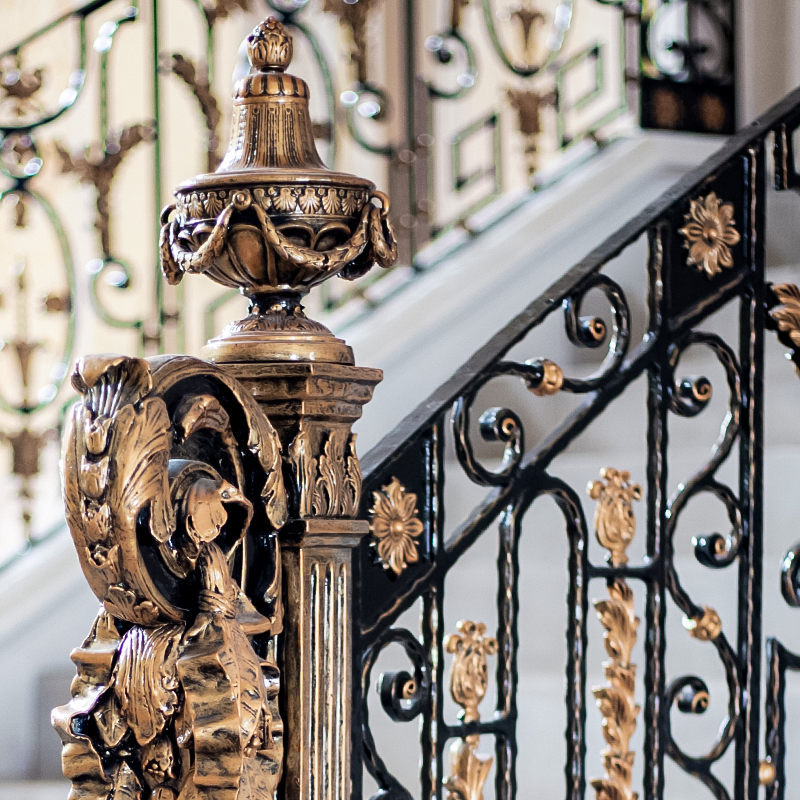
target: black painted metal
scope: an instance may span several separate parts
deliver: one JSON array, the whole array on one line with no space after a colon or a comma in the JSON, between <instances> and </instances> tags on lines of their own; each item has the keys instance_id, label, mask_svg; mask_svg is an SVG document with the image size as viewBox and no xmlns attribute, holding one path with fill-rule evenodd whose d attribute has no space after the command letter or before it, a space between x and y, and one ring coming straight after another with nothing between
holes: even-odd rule
<instances>
[{"instance_id":1,"label":"black painted metal","mask_svg":"<svg viewBox=\"0 0 800 800\"><path fill-rule=\"evenodd\" d=\"M477 732L495 736L496 798L516 798L519 535L522 519L536 498L550 496L564 515L569 544L565 769L568 800L586 796L586 661L589 580L625 578L645 585L645 620L643 798L663 798L665 756L699 780L718 800L755 800L759 791L763 438L763 351L767 312L777 301L764 281L766 157L773 134L778 189L798 186L787 143L800 124L800 89L731 139L722 149L610 237L520 313L364 458L364 516L373 493L396 477L417 497L424 527L419 560L397 576L382 568L368 540L356 553L356 661L354 754L353 797L360 800L364 765L379 784L381 798L411 798L376 751L367 716L367 693L377 655L392 641L404 646L416 676L416 693L410 701L400 701L397 689L410 673L383 675L379 680L383 707L394 720L420 719L422 798L442 798L448 742ZM553 460L637 378L647 379L646 559L619 568L589 561L589 531L577 492L549 471ZM665 676L665 613L669 599L689 618L704 614L682 585L672 556L679 517L692 498L708 492L725 506L732 534L701 537L694 546L698 561L710 569L738 568L738 627L712 639L728 683L728 720L703 756L685 753L672 736L671 712L703 713L706 685L700 676L687 674L667 684ZM566 336L577 346L593 347L603 343L603 321L580 316L582 302L590 292L603 293L610 307L607 354L597 374L581 380L565 377L562 390L584 397L564 422L532 448L526 449L522 422L510 409L490 408L481 416L481 436L504 444L505 460L495 472L481 464L471 441L470 415L480 389L498 376L518 377L532 391L543 382L544 363L508 361L507 352L560 307L564 307ZM479 723L449 725L442 710L445 691L443 600L446 574L477 538L496 526L499 534L497 700L496 712ZM720 363L727 380L728 413L709 461L669 497L667 490L669 415L694 416L706 407L710 393L706 378L682 378L680 361L689 348L703 348ZM735 207L734 219L742 240L732 248L734 265L710 278L688 264L680 230L691 201L713 192ZM769 664L766 729L767 751L778 776L766 795L774 800L784 797L784 670L800 668L800 659L772 640L767 645ZM622 289L601 270L642 235L648 236L648 326L640 342L630 341L630 310ZM475 484L490 488L469 517L444 538L444 438L450 421L458 465ZM739 303L739 340L731 343L701 328L705 319L728 303ZM789 601L800 606L800 546L784 560L784 593ZM393 627L401 614L422 598L422 636ZM732 791L715 771L715 764L732 747L736 755ZM718 478L719 468L738 448L739 484L731 487Z\"/></svg>"},{"instance_id":2,"label":"black painted metal","mask_svg":"<svg viewBox=\"0 0 800 800\"><path fill-rule=\"evenodd\" d=\"M734 0L657 0L643 16L641 30L640 120L643 127L708 133L731 134L736 130L735 49ZM671 61L667 70L665 60Z\"/></svg>"}]
</instances>

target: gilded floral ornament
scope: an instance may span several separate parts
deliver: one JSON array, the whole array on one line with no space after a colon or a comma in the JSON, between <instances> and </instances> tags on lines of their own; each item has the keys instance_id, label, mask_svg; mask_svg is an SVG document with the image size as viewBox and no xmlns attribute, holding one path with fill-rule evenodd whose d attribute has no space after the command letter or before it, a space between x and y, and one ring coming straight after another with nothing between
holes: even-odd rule
<instances>
[{"instance_id":1,"label":"gilded floral ornament","mask_svg":"<svg viewBox=\"0 0 800 800\"><path fill-rule=\"evenodd\" d=\"M417 498L416 494L407 491L397 478L393 477L391 482L380 491L373 492L373 504L370 510L372 521L370 529L375 541L371 544L376 548L385 569L390 569L399 576L410 563L416 563L419 559L417 540L423 532L423 525L418 517L416 508Z\"/></svg>"},{"instance_id":2,"label":"gilded floral ornament","mask_svg":"<svg viewBox=\"0 0 800 800\"><path fill-rule=\"evenodd\" d=\"M464 723L480 721L479 706L485 696L488 685L487 656L497 653L498 644L496 638L485 636L486 624L460 620L457 624L458 633L448 636L445 645L446 651L454 655L450 679L450 689L453 700L462 707L460 717ZM489 774L493 761L491 757L478 754L477 749L480 742L480 734L467 735L462 741L454 742L450 750L450 776L443 782L449 792L448 800L483 800L483 786Z\"/></svg>"},{"instance_id":3,"label":"gilded floral ornament","mask_svg":"<svg viewBox=\"0 0 800 800\"><path fill-rule=\"evenodd\" d=\"M445 642L445 650L455 656L452 667L450 688L453 699L463 710L460 715L464 722L472 722L480 719L479 706L485 696L488 685L488 671L486 657L497 653L497 640L493 637L486 637L486 624L467 621L458 621L457 626L459 633L450 635Z\"/></svg>"},{"instance_id":4,"label":"gilded floral ornament","mask_svg":"<svg viewBox=\"0 0 800 800\"><path fill-rule=\"evenodd\" d=\"M733 204L721 202L713 191L704 198L690 201L690 211L685 216L685 226L679 230L685 239L684 247L689 250L687 265L696 267L710 278L721 272L723 268L732 268L734 263L731 248L739 242L741 237L735 226L734 216L735 210Z\"/></svg>"},{"instance_id":5,"label":"gilded floral ornament","mask_svg":"<svg viewBox=\"0 0 800 800\"><path fill-rule=\"evenodd\" d=\"M43 69L27 70L23 68L18 58L12 57L0 61L0 89L5 94L0 100L0 114L7 111L10 117L20 119L42 113L42 107L35 97L43 83Z\"/></svg>"},{"instance_id":6,"label":"gilded floral ornament","mask_svg":"<svg viewBox=\"0 0 800 800\"><path fill-rule=\"evenodd\" d=\"M612 566L617 567L626 564L628 560L626 551L635 534L635 517L631 501L641 499L642 494L640 485L630 483L630 473L624 470L620 471L609 467L601 469L600 474L605 481L593 481L588 486L588 493L593 500L599 501L595 513L594 521L598 543L610 551L608 559Z\"/></svg>"}]
</instances>

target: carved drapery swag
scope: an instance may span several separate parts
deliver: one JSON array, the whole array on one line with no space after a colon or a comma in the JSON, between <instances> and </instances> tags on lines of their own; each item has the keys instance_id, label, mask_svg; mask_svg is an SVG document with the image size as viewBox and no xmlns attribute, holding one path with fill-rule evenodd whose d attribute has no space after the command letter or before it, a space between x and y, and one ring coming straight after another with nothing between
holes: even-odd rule
<instances>
[{"instance_id":1,"label":"carved drapery swag","mask_svg":"<svg viewBox=\"0 0 800 800\"><path fill-rule=\"evenodd\" d=\"M279 682L272 641L282 626L280 555L276 531L286 521L287 508L278 435L253 399L218 367L187 357L144 359L98 355L79 362L72 382L83 398L73 409L64 441L63 478L68 521L84 574L103 606L86 641L71 656L77 668L70 702L52 713L63 746L63 766L76 798L154 798L161 800L272 798L280 776L284 743L277 701ZM258 562L258 575L247 566Z\"/></svg>"}]
</instances>

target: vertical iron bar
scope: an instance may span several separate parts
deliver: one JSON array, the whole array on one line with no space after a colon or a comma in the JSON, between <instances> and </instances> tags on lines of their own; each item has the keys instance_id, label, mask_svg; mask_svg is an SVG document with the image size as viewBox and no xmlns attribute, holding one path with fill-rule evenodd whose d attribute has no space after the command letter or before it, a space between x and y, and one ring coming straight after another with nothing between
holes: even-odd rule
<instances>
[{"instance_id":1,"label":"vertical iron bar","mask_svg":"<svg viewBox=\"0 0 800 800\"><path fill-rule=\"evenodd\" d=\"M431 691L436 700L431 717L433 728L431 740L433 757L435 762L432 772L434 784L432 788L431 798L441 800L445 766L444 751L446 743L443 733L446 729L444 714L445 681L444 672L444 632L445 628L444 611L444 585L446 572L439 570L438 576L430 590L432 633L430 654L432 665ZM432 544L433 557L436 563L441 563L445 556L445 519L446 511L444 502L445 468L445 448L446 414L441 414L434 427L436 464L436 527Z\"/></svg>"},{"instance_id":2,"label":"vertical iron bar","mask_svg":"<svg viewBox=\"0 0 800 800\"><path fill-rule=\"evenodd\" d=\"M765 215L764 202L765 190L764 147L759 145L758 149L752 147L744 160L746 193L745 216L747 258L751 275L749 290L742 296L740 327L740 351L743 398L742 427L740 437L740 494L742 510L743 538L740 557L739 588L738 649L743 697L743 720L736 742L736 758L737 770L734 795L737 800L757 800L759 789L759 721L761 637L763 463L764 251Z\"/></svg>"},{"instance_id":3,"label":"vertical iron bar","mask_svg":"<svg viewBox=\"0 0 800 800\"><path fill-rule=\"evenodd\" d=\"M519 572L518 546L520 531L520 500L508 507L500 519L499 532L500 544L498 556L498 603L497 713L508 722L505 734L497 734L495 738L496 756L496 800L515 800L517 793L516 769L517 743L516 729L517 715L518 654Z\"/></svg>"},{"instance_id":4,"label":"vertical iron bar","mask_svg":"<svg viewBox=\"0 0 800 800\"><path fill-rule=\"evenodd\" d=\"M440 722L443 703L443 681L439 680L443 672L443 632L441 628L441 593L433 589L423 595L421 630L423 643L432 665L431 693L423 710L420 732L422 758L420 766L421 796L423 800L431 800L439 796L441 783L439 745L442 728ZM426 485L427 503L427 515L432 525L430 547L432 560L436 562L444 552L444 521L445 517L444 496L444 439L445 421L443 415L432 427L428 443Z\"/></svg>"},{"instance_id":5,"label":"vertical iron bar","mask_svg":"<svg viewBox=\"0 0 800 800\"><path fill-rule=\"evenodd\" d=\"M786 652L781 643L771 637L766 644L766 657L768 669L765 704L765 753L775 769L775 781L765 787L765 800L785 800L785 688L786 682L785 671L786 667L785 658Z\"/></svg>"},{"instance_id":6,"label":"vertical iron bar","mask_svg":"<svg viewBox=\"0 0 800 800\"><path fill-rule=\"evenodd\" d=\"M665 535L668 491L667 482L668 437L667 430L668 404L668 388L665 384L669 371L665 346L660 346L658 360L648 372L647 496L647 530L646 553L654 568L653 579L647 583L645 656L644 761L644 800L661 800L664 790L664 744L661 737L664 717L669 711L661 705L665 692L665 633L666 611L665 574ZM649 248L649 334L660 336L663 323L664 254L669 252L669 228L664 222L648 230Z\"/></svg>"},{"instance_id":7,"label":"vertical iron bar","mask_svg":"<svg viewBox=\"0 0 800 800\"><path fill-rule=\"evenodd\" d=\"M442 789L445 778L444 770L445 764L444 751L447 743L442 734L446 730L444 712L444 694L446 690L444 668L444 628L445 624L444 615L444 575L442 574L435 581L431 588L430 593L432 604L432 617L434 628L431 655L433 676L432 677L431 690L437 699L433 721L435 728L433 745L435 756L433 798L437 800L442 800Z\"/></svg>"},{"instance_id":8,"label":"vertical iron bar","mask_svg":"<svg viewBox=\"0 0 800 800\"><path fill-rule=\"evenodd\" d=\"M567 800L584 800L586 789L586 744L585 737L586 715L586 654L588 643L587 621L588 607L588 535L580 507L571 507L567 500L556 495L556 499L568 521L568 534L570 546L568 566L569 581L568 598L568 620L567 641L568 655L566 673L567 690L566 695L567 721L566 731L567 759L565 768L567 791Z\"/></svg>"},{"instance_id":9,"label":"vertical iron bar","mask_svg":"<svg viewBox=\"0 0 800 800\"><path fill-rule=\"evenodd\" d=\"M107 95L108 77L108 51L100 54L100 77L99 108L100 146L105 150L107 144L108 134L108 99Z\"/></svg>"},{"instance_id":10,"label":"vertical iron bar","mask_svg":"<svg viewBox=\"0 0 800 800\"><path fill-rule=\"evenodd\" d=\"M438 612L435 593L431 591L423 595L421 630L425 650L429 655L434 673L430 693L423 711L420 730L421 750L420 775L422 800L432 800L436 795L436 748L438 737L438 731L436 722L440 700L437 681L435 679L438 664L436 643L438 639Z\"/></svg>"}]
</instances>

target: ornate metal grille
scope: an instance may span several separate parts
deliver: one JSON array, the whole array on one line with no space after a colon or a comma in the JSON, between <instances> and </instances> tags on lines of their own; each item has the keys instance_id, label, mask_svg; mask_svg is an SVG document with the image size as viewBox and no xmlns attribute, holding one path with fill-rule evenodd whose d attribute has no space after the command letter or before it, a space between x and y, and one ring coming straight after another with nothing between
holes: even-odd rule
<instances>
[{"instance_id":1,"label":"ornate metal grille","mask_svg":"<svg viewBox=\"0 0 800 800\"><path fill-rule=\"evenodd\" d=\"M379 785L378 797L412 796L387 767L371 731L367 694L377 681L382 707L393 721L420 720L421 785L423 798L480 798L488 773L487 756L477 753L479 737L494 739L495 797L515 798L518 751L519 549L522 520L537 498L552 497L563 515L569 542L565 701L567 798L586 796L587 649L590 631L589 582L604 579L609 597L595 603L605 636L607 685L593 690L603 719L605 777L591 781L598 798L632 798L632 731L643 726L643 797L664 797L666 758L699 781L715 798L756 798L763 784L770 798L785 797L785 671L800 669L800 658L773 639L767 643L766 760L759 761L761 681L764 333L773 328L798 362L800 294L792 285L769 285L764 280L767 161L772 146L777 189L798 187L792 139L800 124L800 92L794 92L626 225L544 292L364 458L364 515L372 514L372 536L358 551L356 734L365 768ZM645 476L610 468L589 489L597 504L594 526L599 544L610 552L604 564L590 557L590 531L577 490L560 478L554 460L642 375L647 381L647 464ZM715 651L727 682L727 716L718 735L701 756L687 753L673 733L674 713L704 713L710 700L707 681L690 671L667 684L665 619L668 600L679 608L688 634ZM694 541L694 556L705 568L736 571L737 625L725 630L718 614L686 589L675 561L676 531L689 501L707 492L722 504L731 526L729 535L711 534ZM710 352L724 374L728 410L707 462L669 494L667 441L672 419L697 415L708 407L713 387L705 377L686 377L681 363L690 347ZM499 520L497 641L472 622L464 622L456 639L445 638L455 624L444 617L445 579L461 556ZM505 407L482 410L477 428L470 420L480 407L479 391L500 377L518 378L536 396L566 392L582 398L565 422L527 449L521 417ZM567 337L575 346L607 349L601 368L587 379L570 378L551 360L510 361L507 353L550 316L563 312ZM631 312L623 289L606 273L610 262L643 235L648 239L648 257L640 279L648 284L646 329L640 341L631 339ZM445 536L444 462L448 427L459 469L489 493ZM392 643L404 648L412 668L406 672L372 675L379 654ZM711 316L728 304L738 308L738 333L731 342L706 327ZM486 691L487 655L497 650L495 714L481 717L477 708ZM783 592L790 604L799 604L796 548L783 561ZM455 655L449 691L466 712L452 725L444 712L446 651ZM475 433L503 445L503 461L493 470L476 456ZM630 563L625 552L634 535L636 505L644 519L645 557ZM396 624L400 615L421 600L422 639ZM581 312L592 292L605 297L611 322ZM643 690L637 688L631 654L637 639L644 641ZM720 475L723 465L738 458L738 480L727 484ZM732 775L721 775L720 759L733 750ZM362 796L362 767L355 765L354 796ZM641 625L634 609L634 595L645 597Z\"/></svg>"}]
</instances>

